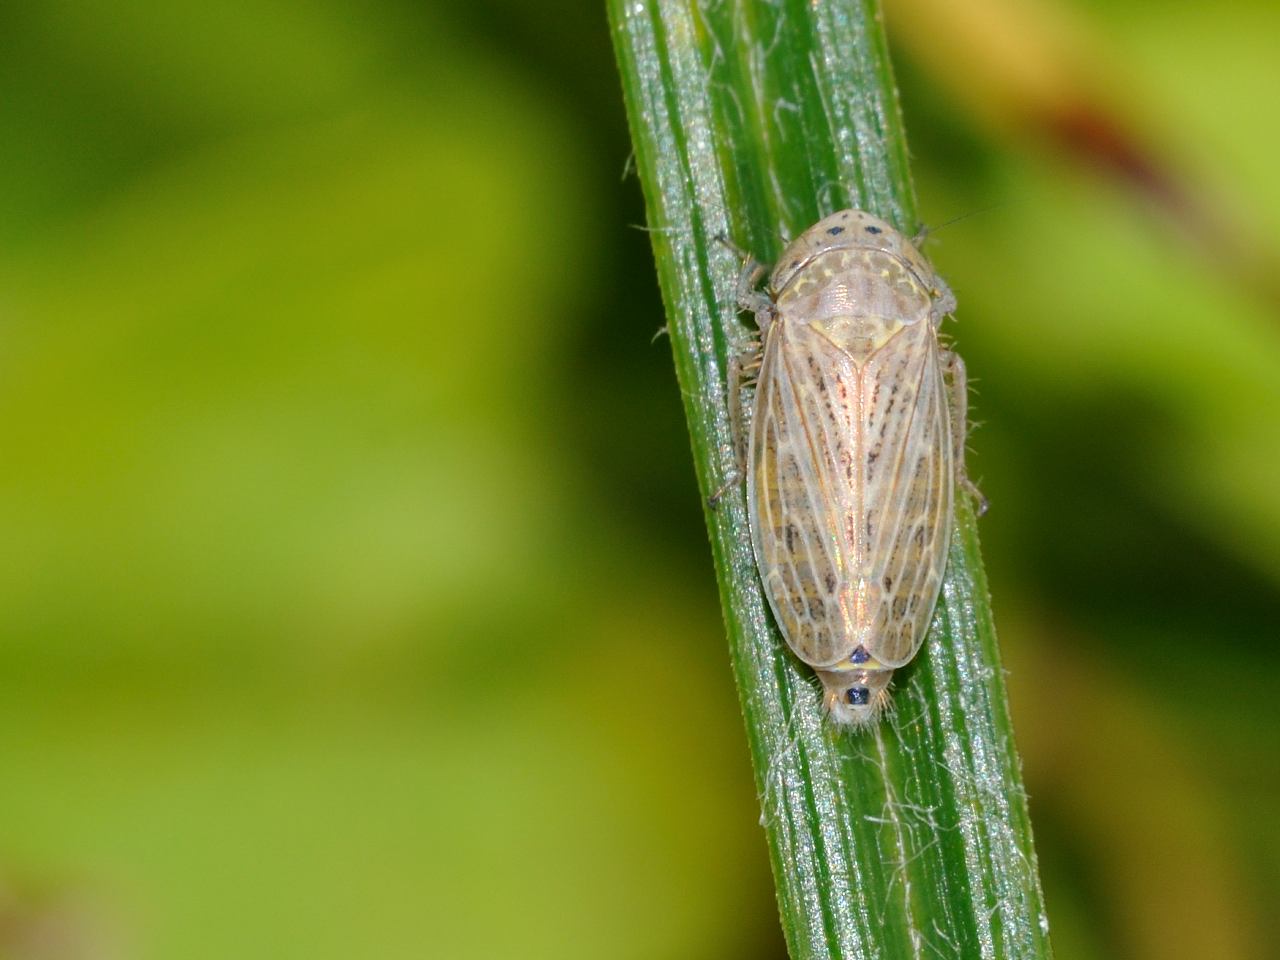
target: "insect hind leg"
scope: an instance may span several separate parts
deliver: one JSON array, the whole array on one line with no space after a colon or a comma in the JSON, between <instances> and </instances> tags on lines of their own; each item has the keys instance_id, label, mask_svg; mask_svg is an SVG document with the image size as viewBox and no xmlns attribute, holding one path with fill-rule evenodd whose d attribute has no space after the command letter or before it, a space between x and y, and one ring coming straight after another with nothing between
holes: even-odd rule
<instances>
[{"instance_id":1,"label":"insect hind leg","mask_svg":"<svg viewBox=\"0 0 1280 960\"><path fill-rule=\"evenodd\" d=\"M956 479L960 486L976 500L978 517L984 515L989 507L989 501L974 482L968 476L966 464L966 445L968 430L968 388L965 364L958 354L949 350L942 350L941 356L944 369L948 377L951 395L951 409Z\"/></svg>"}]
</instances>

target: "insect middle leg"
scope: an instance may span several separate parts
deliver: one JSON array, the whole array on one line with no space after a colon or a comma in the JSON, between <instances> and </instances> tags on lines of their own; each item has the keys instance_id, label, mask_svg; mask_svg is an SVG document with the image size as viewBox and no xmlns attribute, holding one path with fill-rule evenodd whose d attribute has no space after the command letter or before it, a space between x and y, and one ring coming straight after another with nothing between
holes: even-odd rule
<instances>
[{"instance_id":1,"label":"insect middle leg","mask_svg":"<svg viewBox=\"0 0 1280 960\"><path fill-rule=\"evenodd\" d=\"M733 347L729 360L727 399L735 457L735 467L723 484L708 497L708 504L714 509L725 493L745 475L746 457L747 418L742 400L743 388L753 386L760 369L763 352L763 340L772 322L775 308L772 295L757 288L760 280L767 273L768 267L740 249L724 236L718 236L718 240L745 261L736 285L735 299L739 309L751 312L755 318L758 330Z\"/></svg>"},{"instance_id":2,"label":"insect middle leg","mask_svg":"<svg viewBox=\"0 0 1280 960\"><path fill-rule=\"evenodd\" d=\"M734 464L728 477L708 498L708 504L714 509L727 491L740 482L746 471L747 440L749 425L743 398L744 389L754 388L760 369L763 355L762 342L758 334L752 334L730 355L727 388L727 398L730 431L734 450Z\"/></svg>"},{"instance_id":3,"label":"insect middle leg","mask_svg":"<svg viewBox=\"0 0 1280 960\"><path fill-rule=\"evenodd\" d=\"M968 429L967 409L968 405L968 388L965 364L958 354L949 350L941 350L940 354L944 370L948 379L951 393L951 410L956 478L961 487L977 501L977 516L983 516L989 507L989 501L968 475L966 464L966 445Z\"/></svg>"}]
</instances>

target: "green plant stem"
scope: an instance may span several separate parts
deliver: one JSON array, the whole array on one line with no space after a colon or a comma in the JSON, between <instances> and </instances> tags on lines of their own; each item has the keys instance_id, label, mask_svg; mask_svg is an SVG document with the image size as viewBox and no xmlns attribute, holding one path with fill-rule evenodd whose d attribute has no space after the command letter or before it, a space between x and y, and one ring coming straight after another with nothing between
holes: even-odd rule
<instances>
[{"instance_id":1,"label":"green plant stem","mask_svg":"<svg viewBox=\"0 0 1280 960\"><path fill-rule=\"evenodd\" d=\"M895 710L873 730L837 732L823 719L814 675L789 654L769 615L752 555L743 494L737 485L706 515L733 661L753 757L785 935L793 958L1046 958L1050 950L1027 809L1010 722L971 505L961 497L943 593L925 649L894 681ZM825 213L853 206L884 217L909 235L916 226L906 146L877 4L868 0L694 3L688 0L610 0L609 8L657 265L701 489L707 495L732 477L735 458L727 408L726 357L748 333L735 307L734 288L741 264L721 236L765 259Z\"/></svg>"}]
</instances>

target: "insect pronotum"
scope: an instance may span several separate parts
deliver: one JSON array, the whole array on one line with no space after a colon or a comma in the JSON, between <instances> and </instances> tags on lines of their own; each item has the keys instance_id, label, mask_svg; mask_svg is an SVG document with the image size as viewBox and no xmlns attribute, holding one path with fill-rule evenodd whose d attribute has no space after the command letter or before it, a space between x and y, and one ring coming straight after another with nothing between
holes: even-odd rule
<instances>
[{"instance_id":1,"label":"insect pronotum","mask_svg":"<svg viewBox=\"0 0 1280 960\"><path fill-rule=\"evenodd\" d=\"M772 272L766 293L753 289L764 268L749 262L738 285L740 306L755 313L762 342L747 360L738 359L730 392L740 424L738 379L758 366L746 466L749 513L755 555L767 597L789 647L819 676L826 713L838 724L857 726L872 723L886 704L891 674L914 657L928 632L946 564L956 482L967 484L963 471L966 395L964 368L958 357L938 345L938 326L956 304L950 290L911 243L888 224L864 212L845 209L821 220L789 245Z\"/></svg>"}]
</instances>

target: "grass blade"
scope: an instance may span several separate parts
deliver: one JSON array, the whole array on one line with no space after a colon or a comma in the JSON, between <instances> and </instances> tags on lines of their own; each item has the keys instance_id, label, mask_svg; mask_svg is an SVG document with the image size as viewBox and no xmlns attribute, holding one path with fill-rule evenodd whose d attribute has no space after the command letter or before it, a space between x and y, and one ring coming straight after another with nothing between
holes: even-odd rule
<instances>
[{"instance_id":1,"label":"grass blade","mask_svg":"<svg viewBox=\"0 0 1280 960\"><path fill-rule=\"evenodd\" d=\"M925 651L894 679L895 712L871 732L840 735L823 721L813 674L789 655L768 614L752 555L742 492L734 489L707 520L771 854L784 930L792 958L1045 958L1051 955L1025 799L1012 735L972 510L961 500L943 593ZM910 235L916 225L907 153L878 7L874 2L695 3L688 0L610 0L610 15L699 480L704 495L719 488L733 470L734 453L726 403L725 358L746 333L733 302L739 260L716 236L725 236L764 259L778 255L783 241L829 212L851 206L874 212Z\"/></svg>"}]
</instances>

